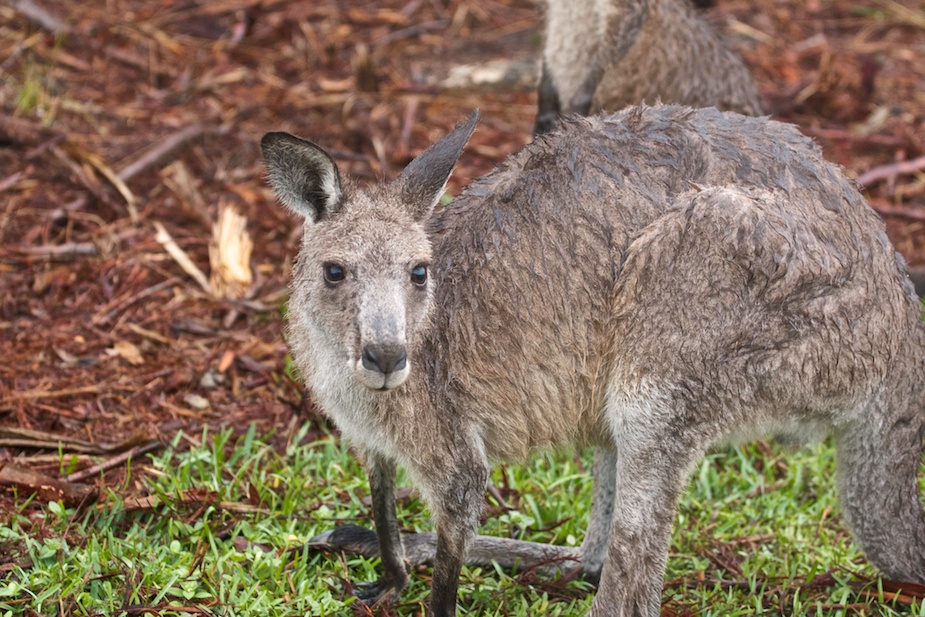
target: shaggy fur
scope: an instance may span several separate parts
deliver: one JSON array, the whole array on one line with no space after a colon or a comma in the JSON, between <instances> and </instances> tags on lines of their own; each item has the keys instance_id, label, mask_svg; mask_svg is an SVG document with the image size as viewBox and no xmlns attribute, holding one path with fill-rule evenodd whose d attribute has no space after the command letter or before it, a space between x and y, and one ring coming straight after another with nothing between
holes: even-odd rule
<instances>
[{"instance_id":1,"label":"shaggy fur","mask_svg":"<svg viewBox=\"0 0 925 617\"><path fill-rule=\"evenodd\" d=\"M437 530L430 614L443 617L455 615L458 572L475 536L490 465L565 443L596 444L613 453L615 491L603 488L595 503L607 542L582 565L602 561L601 582L590 616L657 615L675 505L692 466L715 444L775 434L799 438L832 434L838 448L838 475L844 515L866 556L891 578L925 583L925 519L916 484L925 419L925 341L918 300L879 220L841 170L823 160L819 148L790 125L708 109L640 105L607 117L571 118L472 184L445 209L430 211L477 119L477 114L421 155L396 182L362 191L350 185L314 144L281 133L269 134L262 142L272 184L288 201L309 189L310 198L290 206L307 218L292 288L290 338L295 361L318 405L370 464L374 514L386 573L375 593L393 599L409 582L392 497L395 462L406 468L434 512ZM361 360L367 348L399 344L408 355L405 367L378 374ZM341 187L336 203L313 192L324 185ZM422 287L415 273L424 264L430 275ZM331 264L341 267L342 280L330 282Z\"/></svg>"}]
</instances>

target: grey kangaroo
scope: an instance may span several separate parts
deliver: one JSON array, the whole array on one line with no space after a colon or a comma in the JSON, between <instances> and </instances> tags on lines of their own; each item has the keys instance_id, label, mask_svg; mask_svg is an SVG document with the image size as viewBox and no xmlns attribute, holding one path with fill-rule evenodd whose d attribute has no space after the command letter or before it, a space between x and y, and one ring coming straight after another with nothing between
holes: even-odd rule
<instances>
[{"instance_id":1,"label":"grey kangaroo","mask_svg":"<svg viewBox=\"0 0 925 617\"><path fill-rule=\"evenodd\" d=\"M696 107L713 106L750 115L760 115L762 110L755 86L747 69L740 59L724 45L721 39L687 0L546 0L546 25L535 134L548 132L561 114L576 113L583 115L604 110L616 111L626 106L641 103L677 103Z\"/></svg>"},{"instance_id":2,"label":"grey kangaroo","mask_svg":"<svg viewBox=\"0 0 925 617\"><path fill-rule=\"evenodd\" d=\"M837 448L841 507L857 543L884 575L925 584L925 519L916 484L925 427L925 335L920 319L921 307L880 220L838 168L824 161L818 148L791 125L726 112L669 105L630 107L609 117L571 117L471 185L448 206L434 210L453 167L477 121L477 112L411 162L395 181L364 190L352 185L320 146L285 133L268 133L262 143L270 181L282 203L306 219L290 300L290 342L295 361L316 402L366 460L372 493L372 511L385 574L366 597L392 601L410 581L394 503L394 465L403 465L431 507L437 528L430 615L454 616L459 570L467 555L497 547L476 534L490 465L563 443L592 444L611 453L614 469L594 486L591 529L580 551L546 546L545 558L575 560L601 578L589 616L657 616L673 516L691 468L711 446L772 434L803 440L833 435ZM539 560L530 543L507 541L512 549Z\"/></svg>"}]
</instances>

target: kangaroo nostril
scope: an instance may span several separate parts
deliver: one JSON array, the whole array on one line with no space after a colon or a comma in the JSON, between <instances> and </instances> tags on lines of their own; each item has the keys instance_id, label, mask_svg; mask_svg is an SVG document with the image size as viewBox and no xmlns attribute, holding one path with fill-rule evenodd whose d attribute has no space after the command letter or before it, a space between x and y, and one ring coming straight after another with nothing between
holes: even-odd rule
<instances>
[{"instance_id":1,"label":"kangaroo nostril","mask_svg":"<svg viewBox=\"0 0 925 617\"><path fill-rule=\"evenodd\" d=\"M385 374L404 369L407 363L407 354L404 348L398 345L368 345L364 347L362 354L362 363L365 369L381 372Z\"/></svg>"},{"instance_id":2,"label":"kangaroo nostril","mask_svg":"<svg viewBox=\"0 0 925 617\"><path fill-rule=\"evenodd\" d=\"M362 363L364 367L369 370L381 370L379 366L379 360L376 348L372 346L367 346L363 348L362 357Z\"/></svg>"}]
</instances>

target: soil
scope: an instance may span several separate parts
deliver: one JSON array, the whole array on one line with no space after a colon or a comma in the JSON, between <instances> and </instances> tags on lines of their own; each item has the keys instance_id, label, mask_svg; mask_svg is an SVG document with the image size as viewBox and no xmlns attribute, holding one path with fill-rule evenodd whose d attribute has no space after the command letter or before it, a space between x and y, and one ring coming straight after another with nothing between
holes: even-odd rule
<instances>
[{"instance_id":1,"label":"soil","mask_svg":"<svg viewBox=\"0 0 925 617\"><path fill-rule=\"evenodd\" d=\"M258 140L268 130L285 130L311 138L333 152L343 172L365 181L393 177L420 151L478 106L483 118L454 174L452 193L530 141L536 102L532 74L492 87L447 88L440 85L455 65L503 59L530 62L539 55L541 19L536 3L528 0L221 0L109 0L102 2L19 0L0 4L0 446L0 470L26 470L62 480L59 451L74 455L72 473L108 459L110 470L70 477L70 484L118 486L126 471L118 455L168 443L180 430L195 437L206 426L244 431L252 422L283 444L302 419L312 420L316 431L327 430L287 370L283 318L286 286L299 237L299 222L279 207L264 181ZM719 0L705 13L746 59L772 117L795 123L867 189L868 200L883 214L894 245L913 265L925 262L925 8L914 0ZM209 247L218 213L229 206L244 216L253 247L250 281L224 280L210 264ZM12 491L1 491L0 509L13 506ZM205 272L202 284L189 272Z\"/></svg>"}]
</instances>

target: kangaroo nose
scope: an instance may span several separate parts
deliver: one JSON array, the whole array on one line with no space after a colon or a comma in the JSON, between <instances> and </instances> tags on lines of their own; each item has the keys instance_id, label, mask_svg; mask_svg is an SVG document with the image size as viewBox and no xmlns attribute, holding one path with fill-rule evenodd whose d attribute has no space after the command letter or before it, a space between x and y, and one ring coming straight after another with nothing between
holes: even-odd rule
<instances>
[{"instance_id":1,"label":"kangaroo nose","mask_svg":"<svg viewBox=\"0 0 925 617\"><path fill-rule=\"evenodd\" d=\"M398 345L368 345L363 349L362 356L362 362L364 367L369 370L376 370L384 374L386 374L403 369L406 365L407 361L407 354L404 348Z\"/></svg>"}]
</instances>

